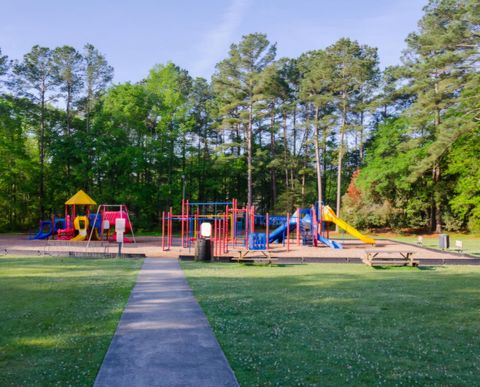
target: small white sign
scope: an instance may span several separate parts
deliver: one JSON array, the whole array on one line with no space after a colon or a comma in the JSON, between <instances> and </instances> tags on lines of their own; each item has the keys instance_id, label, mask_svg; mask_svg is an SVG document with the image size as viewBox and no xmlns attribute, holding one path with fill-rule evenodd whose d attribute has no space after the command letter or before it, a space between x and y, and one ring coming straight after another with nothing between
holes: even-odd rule
<instances>
[{"instance_id":1,"label":"small white sign","mask_svg":"<svg viewBox=\"0 0 480 387\"><path fill-rule=\"evenodd\" d=\"M200 228L200 232L202 237L208 238L211 236L212 228L211 223L205 222L201 224Z\"/></svg>"},{"instance_id":2,"label":"small white sign","mask_svg":"<svg viewBox=\"0 0 480 387\"><path fill-rule=\"evenodd\" d=\"M124 233L122 232L118 232L117 230L116 237L116 242L119 243L123 243L124 239Z\"/></svg>"},{"instance_id":3,"label":"small white sign","mask_svg":"<svg viewBox=\"0 0 480 387\"><path fill-rule=\"evenodd\" d=\"M118 233L123 233L125 232L126 224L126 219L124 218L116 218L115 221L115 231Z\"/></svg>"},{"instance_id":4,"label":"small white sign","mask_svg":"<svg viewBox=\"0 0 480 387\"><path fill-rule=\"evenodd\" d=\"M110 229L110 224L109 220L104 220L103 223L103 229L106 230Z\"/></svg>"}]
</instances>

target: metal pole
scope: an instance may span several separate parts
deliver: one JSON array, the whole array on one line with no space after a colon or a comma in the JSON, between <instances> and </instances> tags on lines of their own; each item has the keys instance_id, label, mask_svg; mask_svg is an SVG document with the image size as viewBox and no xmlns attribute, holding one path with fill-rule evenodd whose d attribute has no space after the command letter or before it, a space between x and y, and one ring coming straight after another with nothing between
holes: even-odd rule
<instances>
[{"instance_id":1,"label":"metal pole","mask_svg":"<svg viewBox=\"0 0 480 387\"><path fill-rule=\"evenodd\" d=\"M129 213L128 209L126 205L124 205L126 214L127 216L127 220L130 226L130 229L134 243L136 244L136 240L133 229L133 226L131 222L129 217Z\"/></svg>"},{"instance_id":2,"label":"metal pole","mask_svg":"<svg viewBox=\"0 0 480 387\"><path fill-rule=\"evenodd\" d=\"M118 242L118 249L117 258L121 258L122 254L122 242Z\"/></svg>"}]
</instances>

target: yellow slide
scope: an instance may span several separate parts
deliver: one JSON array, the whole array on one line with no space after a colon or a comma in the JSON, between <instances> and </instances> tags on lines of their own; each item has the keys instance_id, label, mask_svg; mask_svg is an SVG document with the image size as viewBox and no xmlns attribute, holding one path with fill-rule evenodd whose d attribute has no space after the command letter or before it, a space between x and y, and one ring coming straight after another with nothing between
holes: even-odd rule
<instances>
[{"instance_id":1,"label":"yellow slide","mask_svg":"<svg viewBox=\"0 0 480 387\"><path fill-rule=\"evenodd\" d=\"M341 219L337 217L334 211L328 206L324 206L322 214L322 220L325 221L334 223L351 235L356 238L364 242L365 243L374 245L376 242L374 239L364 235Z\"/></svg>"},{"instance_id":2,"label":"yellow slide","mask_svg":"<svg viewBox=\"0 0 480 387\"><path fill-rule=\"evenodd\" d=\"M78 235L71 239L71 241L83 241L88 238L87 237L87 231L89 223L88 217L84 216L77 216L74 220L74 228L79 231Z\"/></svg>"}]
</instances>

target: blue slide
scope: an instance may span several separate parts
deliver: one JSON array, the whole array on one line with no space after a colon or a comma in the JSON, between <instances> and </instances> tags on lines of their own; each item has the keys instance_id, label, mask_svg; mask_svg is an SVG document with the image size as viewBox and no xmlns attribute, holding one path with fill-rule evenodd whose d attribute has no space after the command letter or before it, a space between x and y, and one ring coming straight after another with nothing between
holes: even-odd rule
<instances>
[{"instance_id":1,"label":"blue slide","mask_svg":"<svg viewBox=\"0 0 480 387\"><path fill-rule=\"evenodd\" d=\"M285 222L285 223L277 228L271 233L269 235L269 243L277 242L281 244L286 236L287 225L287 222ZM292 218L290 221L290 231L294 230L296 226L297 218Z\"/></svg>"},{"instance_id":2,"label":"blue slide","mask_svg":"<svg viewBox=\"0 0 480 387\"><path fill-rule=\"evenodd\" d=\"M317 235L318 241L322 243L331 248L338 249L342 249L343 247L341 244L335 241L319 235Z\"/></svg>"},{"instance_id":3,"label":"blue slide","mask_svg":"<svg viewBox=\"0 0 480 387\"><path fill-rule=\"evenodd\" d=\"M52 223L51 221L42 221L40 224L40 228L38 233L34 236L29 238L29 239L34 240L41 240L46 239L51 236L53 232L53 228ZM48 229L45 227L48 226Z\"/></svg>"},{"instance_id":4,"label":"blue slide","mask_svg":"<svg viewBox=\"0 0 480 387\"><path fill-rule=\"evenodd\" d=\"M287 226L287 222L286 222L280 226L270 233L269 238L269 243L277 242L278 243L282 243L286 235ZM344 247L340 243L317 234L318 241L331 248L336 249L341 249ZM294 231L297 225L297 217L295 216L290 219L290 232ZM300 221L304 224L306 223L311 225L311 219L309 215L307 215Z\"/></svg>"}]
</instances>

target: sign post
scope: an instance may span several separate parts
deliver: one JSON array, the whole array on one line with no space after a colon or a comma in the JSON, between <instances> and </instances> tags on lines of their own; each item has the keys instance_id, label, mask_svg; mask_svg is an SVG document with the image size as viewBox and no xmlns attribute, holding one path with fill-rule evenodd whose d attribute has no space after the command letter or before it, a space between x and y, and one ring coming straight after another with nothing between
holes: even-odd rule
<instances>
[{"instance_id":1,"label":"sign post","mask_svg":"<svg viewBox=\"0 0 480 387\"><path fill-rule=\"evenodd\" d=\"M126 219L124 218L118 218L116 219L115 220L115 224L116 240L118 244L118 249L117 258L120 258L122 255L122 246L124 238L124 234L126 226Z\"/></svg>"}]
</instances>

